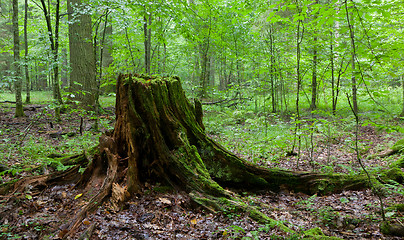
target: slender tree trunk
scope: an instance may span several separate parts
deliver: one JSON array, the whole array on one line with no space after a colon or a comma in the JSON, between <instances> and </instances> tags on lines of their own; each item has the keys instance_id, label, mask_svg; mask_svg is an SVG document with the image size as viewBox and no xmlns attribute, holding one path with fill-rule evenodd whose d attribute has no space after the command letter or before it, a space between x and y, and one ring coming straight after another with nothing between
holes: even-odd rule
<instances>
[{"instance_id":1,"label":"slender tree trunk","mask_svg":"<svg viewBox=\"0 0 404 240\"><path fill-rule=\"evenodd\" d=\"M311 101L310 110L315 110L317 107L317 99L318 95L317 90L318 92L317 85L318 85L317 80L317 62L318 54L317 50L318 38L318 31L316 28L314 32L313 45L313 51L312 70L312 78L311 89L312 87L311 96ZM315 0L315 3L318 4L319 2L319 0ZM317 18L317 14L315 14L314 18Z\"/></svg>"},{"instance_id":2,"label":"slender tree trunk","mask_svg":"<svg viewBox=\"0 0 404 240\"><path fill-rule=\"evenodd\" d=\"M27 32L28 8L28 0L25 0L25 4L24 23L24 40L25 54L25 58L24 65L25 71L26 89L26 98L25 102L28 103L30 103L30 94L31 86L29 74L28 63L29 63L28 58L28 41Z\"/></svg>"},{"instance_id":3,"label":"slender tree trunk","mask_svg":"<svg viewBox=\"0 0 404 240\"><path fill-rule=\"evenodd\" d=\"M300 98L301 80L300 64L301 56L301 42L302 36L299 34L301 33L300 30L301 23L300 19L298 23L297 34L297 48L296 46L297 62L296 72L297 78L297 82L296 101L296 110L297 118L299 121L300 115L300 110L299 106L300 102L299 103Z\"/></svg>"},{"instance_id":4,"label":"slender tree trunk","mask_svg":"<svg viewBox=\"0 0 404 240\"><path fill-rule=\"evenodd\" d=\"M54 54L54 65L55 63L54 70L54 84L55 100L60 104L62 104L62 100L60 90L60 86L59 79L60 81L59 70L59 42L60 14L60 0L56 0L56 6L55 13L56 11L55 22L55 32L54 47L55 45L53 56Z\"/></svg>"},{"instance_id":5,"label":"slender tree trunk","mask_svg":"<svg viewBox=\"0 0 404 240\"><path fill-rule=\"evenodd\" d=\"M12 1L13 7L12 5L13 11L12 19L13 25L13 39L14 43L13 47L14 57L14 66L15 86L16 108L15 113L15 117L21 117L25 116L23 109L22 98L22 81L20 61L20 42L19 35L18 12L18 0L14 0Z\"/></svg>"},{"instance_id":6,"label":"slender tree trunk","mask_svg":"<svg viewBox=\"0 0 404 240\"><path fill-rule=\"evenodd\" d=\"M335 85L334 66L334 53L333 49L334 41L333 39L334 35L333 31L330 31L330 54L331 72L331 81L332 99L332 114L335 115L336 113L336 101L335 90L336 92Z\"/></svg>"},{"instance_id":7,"label":"slender tree trunk","mask_svg":"<svg viewBox=\"0 0 404 240\"><path fill-rule=\"evenodd\" d=\"M96 69L95 70L96 74L95 75L96 88L94 93L95 97L95 102L94 109L96 117L95 119L94 128L95 131L99 131L99 124L100 106L99 102L100 90L102 76L104 49L105 39L107 30L109 10L106 10L105 15L104 23L104 27L100 44L100 58L99 56L98 66L95 64ZM94 37L94 54L95 62L96 64L97 62L97 57L98 59L97 53L98 45L97 41L98 31L99 24L97 26ZM98 67L98 72L97 73L97 69Z\"/></svg>"},{"instance_id":8,"label":"slender tree trunk","mask_svg":"<svg viewBox=\"0 0 404 240\"><path fill-rule=\"evenodd\" d=\"M209 67L208 69L209 61L210 40L211 26L211 16L208 24L204 23L203 24L202 28L207 30L207 37L206 34L203 38L203 42L199 44L200 51L201 65L201 72L199 77L199 81L200 87L198 95L199 98L203 98L207 97L207 88L209 84ZM201 30L204 31L206 30Z\"/></svg>"},{"instance_id":9,"label":"slender tree trunk","mask_svg":"<svg viewBox=\"0 0 404 240\"><path fill-rule=\"evenodd\" d=\"M402 117L404 117L404 75L401 75L402 92L402 113L399 115Z\"/></svg>"},{"instance_id":10,"label":"slender tree trunk","mask_svg":"<svg viewBox=\"0 0 404 240\"><path fill-rule=\"evenodd\" d=\"M208 54L209 48L209 40L205 38L203 43L200 45L201 65L201 72L199 77L200 89L198 95L199 98L205 98L207 94L208 79L209 74L208 71L208 63L209 58Z\"/></svg>"},{"instance_id":11,"label":"slender tree trunk","mask_svg":"<svg viewBox=\"0 0 404 240\"><path fill-rule=\"evenodd\" d=\"M145 70L146 74L150 74L151 72L151 31L152 17L151 13L144 15L144 38L145 58Z\"/></svg>"},{"instance_id":12,"label":"slender tree trunk","mask_svg":"<svg viewBox=\"0 0 404 240\"><path fill-rule=\"evenodd\" d=\"M277 112L276 104L275 91L276 93L275 82L275 69L274 71L275 65L275 57L274 42L273 25L271 24L269 28L269 32L270 48L270 73L271 91L272 111L273 113Z\"/></svg>"},{"instance_id":13,"label":"slender tree trunk","mask_svg":"<svg viewBox=\"0 0 404 240\"><path fill-rule=\"evenodd\" d=\"M297 30L296 35L296 47L297 65L296 69L297 81L296 105L296 123L295 132L294 134L298 141L298 149L296 165L298 168L299 164L301 148L301 135L297 133L301 130L300 116L299 101L301 85L301 74L300 70L301 52L301 44L303 40L304 27L303 22L302 20L298 20ZM290 152L292 155L295 145L295 141ZM298 1L297 6L298 4L299 13L301 13L301 10Z\"/></svg>"},{"instance_id":14,"label":"slender tree trunk","mask_svg":"<svg viewBox=\"0 0 404 240\"><path fill-rule=\"evenodd\" d=\"M59 105L62 104L62 100L60 92L59 75L58 53L59 45L59 37L60 5L60 0L56 0L55 32L54 36L53 34L51 20L49 10L46 5L45 0L41 0L42 8L45 18L47 27L51 50L52 57L53 61L52 65L53 73L53 97L56 102L57 106L55 109L55 116L60 122L60 109ZM48 7L50 7L48 1Z\"/></svg>"},{"instance_id":15,"label":"slender tree trunk","mask_svg":"<svg viewBox=\"0 0 404 240\"><path fill-rule=\"evenodd\" d=\"M348 5L347 0L345 0L345 4L346 16L348 24L350 34L351 46L351 63L352 75L351 79L352 89L352 100L353 110L356 116L358 113L357 92L356 72L355 66L356 56L356 51L354 33L353 14L348 12Z\"/></svg>"},{"instance_id":16,"label":"slender tree trunk","mask_svg":"<svg viewBox=\"0 0 404 240\"><path fill-rule=\"evenodd\" d=\"M313 45L314 48L313 49L312 74L312 78L311 87L312 88L311 101L310 110L315 110L317 107L317 56L317 43L318 39L316 35L313 40L314 44Z\"/></svg>"}]
</instances>

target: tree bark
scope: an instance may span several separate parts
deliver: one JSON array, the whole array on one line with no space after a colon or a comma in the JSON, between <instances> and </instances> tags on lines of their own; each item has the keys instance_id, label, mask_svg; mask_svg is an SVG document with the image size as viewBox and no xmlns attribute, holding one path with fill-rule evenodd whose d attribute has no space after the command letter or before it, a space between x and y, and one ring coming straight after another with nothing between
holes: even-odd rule
<instances>
[{"instance_id":1,"label":"tree bark","mask_svg":"<svg viewBox=\"0 0 404 240\"><path fill-rule=\"evenodd\" d=\"M69 14L69 38L70 60L71 71L70 76L70 85L71 99L80 101L82 105L88 109L92 109L96 103L96 93L97 89L96 78L96 67L94 49L92 38L92 26L90 14L86 12L85 7L81 0L69 0L67 6Z\"/></svg>"},{"instance_id":2,"label":"tree bark","mask_svg":"<svg viewBox=\"0 0 404 240\"><path fill-rule=\"evenodd\" d=\"M22 80L21 76L20 57L20 42L19 35L18 12L18 0L14 0L12 1L13 5L13 13L12 17L13 27L13 39L14 43L13 47L14 57L14 68L15 74L14 72L15 80L15 90L16 104L15 117L21 117L25 116L23 109L22 98L21 91L22 93Z\"/></svg>"},{"instance_id":3,"label":"tree bark","mask_svg":"<svg viewBox=\"0 0 404 240\"><path fill-rule=\"evenodd\" d=\"M144 19L144 46L145 66L145 70L146 74L150 74L151 72L151 32L152 16L150 12L149 14L145 14Z\"/></svg>"},{"instance_id":4,"label":"tree bark","mask_svg":"<svg viewBox=\"0 0 404 240\"><path fill-rule=\"evenodd\" d=\"M56 118L60 121L60 104L62 104L62 99L60 91L59 76L59 62L58 64L59 59L58 54L59 56L59 33L60 11L60 0L56 0L55 13L55 26L54 35L53 33L50 14L50 5L46 6L45 0L41 0L41 4L44 15L46 22L47 29L51 50L52 57L54 62L51 63L53 72L53 97L56 102L57 106L55 109L55 114Z\"/></svg>"},{"instance_id":5,"label":"tree bark","mask_svg":"<svg viewBox=\"0 0 404 240\"><path fill-rule=\"evenodd\" d=\"M353 14L349 13L347 0L345 3L346 16L348 24L350 36L351 46L351 62L352 74L351 78L352 90L352 100L353 110L355 114L356 115L357 115L359 110L358 111L357 95L357 91L356 72L355 65L356 57L356 53L355 40L354 33Z\"/></svg>"},{"instance_id":6,"label":"tree bark","mask_svg":"<svg viewBox=\"0 0 404 240\"><path fill-rule=\"evenodd\" d=\"M316 110L317 106L317 71L318 53L317 49L318 41L318 30L316 29L314 30L313 45L313 51L312 70L312 78L311 89L312 87L311 96L311 101L310 110ZM315 14L314 18L318 18L318 16L319 15ZM315 4L318 4L320 2L317 0L315 2Z\"/></svg>"},{"instance_id":7,"label":"tree bark","mask_svg":"<svg viewBox=\"0 0 404 240\"><path fill-rule=\"evenodd\" d=\"M402 75L400 76L402 88L402 111L400 115L400 117L404 117L404 75Z\"/></svg>"},{"instance_id":8,"label":"tree bark","mask_svg":"<svg viewBox=\"0 0 404 240\"><path fill-rule=\"evenodd\" d=\"M28 0L25 0L24 6L25 4L24 23L24 45L25 51L24 68L25 72L26 88L26 98L25 102L28 103L30 103L30 94L31 86L28 67L28 42L27 31L28 25L27 27L28 17Z\"/></svg>"},{"instance_id":9,"label":"tree bark","mask_svg":"<svg viewBox=\"0 0 404 240\"><path fill-rule=\"evenodd\" d=\"M313 54L313 58L312 65L313 63L312 70L312 84L311 82L312 94L311 101L310 110L315 110L317 107L317 45L317 36L315 36L313 40L314 44ZM315 34L317 34L316 32Z\"/></svg>"}]
</instances>

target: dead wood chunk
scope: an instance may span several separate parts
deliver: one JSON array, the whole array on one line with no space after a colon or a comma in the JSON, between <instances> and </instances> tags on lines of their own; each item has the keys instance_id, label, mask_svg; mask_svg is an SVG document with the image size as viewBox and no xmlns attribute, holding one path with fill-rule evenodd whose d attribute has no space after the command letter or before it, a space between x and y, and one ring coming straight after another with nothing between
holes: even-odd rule
<instances>
[{"instance_id":1,"label":"dead wood chunk","mask_svg":"<svg viewBox=\"0 0 404 240\"><path fill-rule=\"evenodd\" d=\"M379 154L378 156L382 158L390 156L398 152L392 149L388 149L386 150L385 150L380 153Z\"/></svg>"},{"instance_id":2,"label":"dead wood chunk","mask_svg":"<svg viewBox=\"0 0 404 240\"><path fill-rule=\"evenodd\" d=\"M400 237L404 237L404 225L400 223L392 223L386 222L388 223L383 223L380 228L381 228L381 232L386 235L396 236Z\"/></svg>"},{"instance_id":3,"label":"dead wood chunk","mask_svg":"<svg viewBox=\"0 0 404 240\"><path fill-rule=\"evenodd\" d=\"M42 108L42 106L38 105L30 105L28 106L24 106L23 109L25 111L35 111L39 108Z\"/></svg>"},{"instance_id":4,"label":"dead wood chunk","mask_svg":"<svg viewBox=\"0 0 404 240\"><path fill-rule=\"evenodd\" d=\"M115 183L113 183L112 188L112 192L110 202L111 200L112 210L115 211L119 211L122 204L129 196L129 194L125 187L121 187L119 184Z\"/></svg>"},{"instance_id":5,"label":"dead wood chunk","mask_svg":"<svg viewBox=\"0 0 404 240\"><path fill-rule=\"evenodd\" d=\"M56 131L52 132L49 132L49 136L52 138L60 138L62 134L62 132L60 131Z\"/></svg>"}]
</instances>

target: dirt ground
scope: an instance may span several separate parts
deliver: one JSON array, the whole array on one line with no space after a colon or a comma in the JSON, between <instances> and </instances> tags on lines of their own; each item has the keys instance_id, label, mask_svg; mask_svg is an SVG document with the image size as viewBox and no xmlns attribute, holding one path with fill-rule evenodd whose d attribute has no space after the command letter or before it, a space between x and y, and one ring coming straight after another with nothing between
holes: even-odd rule
<instances>
[{"instance_id":1,"label":"dirt ground","mask_svg":"<svg viewBox=\"0 0 404 240\"><path fill-rule=\"evenodd\" d=\"M288 239L297 239L304 236L309 237L308 229L319 228L325 235L348 239L401 239L382 235L378 229L381 221L379 200L370 190L356 191L346 191L328 196L306 195L285 190L278 193L267 191L256 193L240 192L246 201L259 206L262 211L272 218L283 223L300 234L294 236L282 232L275 226L258 224L245 216L233 213L222 212L214 213L208 212L192 203L186 194L161 186L146 183L141 193L134 197L118 212L112 211L109 202L105 202L92 214L85 219L73 239ZM75 189L73 185L65 185L46 188L38 194L30 194L30 188L23 193L17 193L11 196L0 196L0 239L57 239L69 230L66 223L89 199L80 196L80 189ZM79 134L81 120L78 113L63 114L61 123L54 122L43 105L26 109L27 118L15 119L12 112L8 107L0 106L0 122L1 140L25 145L27 135L48 139L55 147L68 139L60 135L71 133ZM345 151L338 140L331 145L317 146L314 157L316 161L315 166L309 159L309 152L303 151L301 160L297 166L296 157L285 157L275 163L265 163L264 165L302 171L318 171L323 165L334 166L334 171L345 173L354 170L360 171L358 164L353 161L355 157L353 151ZM379 131L370 126L361 128L360 138L366 140L369 145L368 151L364 155L364 164L368 167L375 166L386 167L400 156L382 158L374 157L367 159L366 156L376 155L386 149L389 143L394 142L398 136ZM389 206L404 202L402 187L386 191L383 198L386 209L386 215L391 219L403 219L403 212L389 210ZM8 173L1 177L2 182L38 173L30 171L23 171L14 176ZM23 162L11 154L9 158L3 159L2 163L8 167ZM108 109L102 117L114 125L114 109ZM93 121L87 117L83 120L82 131L91 131ZM249 155L242 158L249 159ZM97 140L94 134L95 144Z\"/></svg>"}]
</instances>

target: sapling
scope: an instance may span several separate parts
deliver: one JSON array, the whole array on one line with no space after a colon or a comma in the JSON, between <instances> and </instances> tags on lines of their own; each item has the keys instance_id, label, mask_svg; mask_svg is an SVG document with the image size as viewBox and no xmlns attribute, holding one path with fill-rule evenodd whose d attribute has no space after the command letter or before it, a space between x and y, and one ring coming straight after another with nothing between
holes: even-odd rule
<instances>
[{"instance_id":1,"label":"sapling","mask_svg":"<svg viewBox=\"0 0 404 240\"><path fill-rule=\"evenodd\" d=\"M355 124L355 147L356 159L362 169L365 173L367 177L373 193L378 197L380 204L381 214L383 222L386 222L386 220L384 208L384 204L381 193L380 193L379 189L376 188L372 181L371 177L369 173L363 164L360 154L358 145L359 125L360 127L359 122L360 124L358 113L357 113L352 105L348 93L347 95L347 99L352 112L354 114L356 126Z\"/></svg>"}]
</instances>

